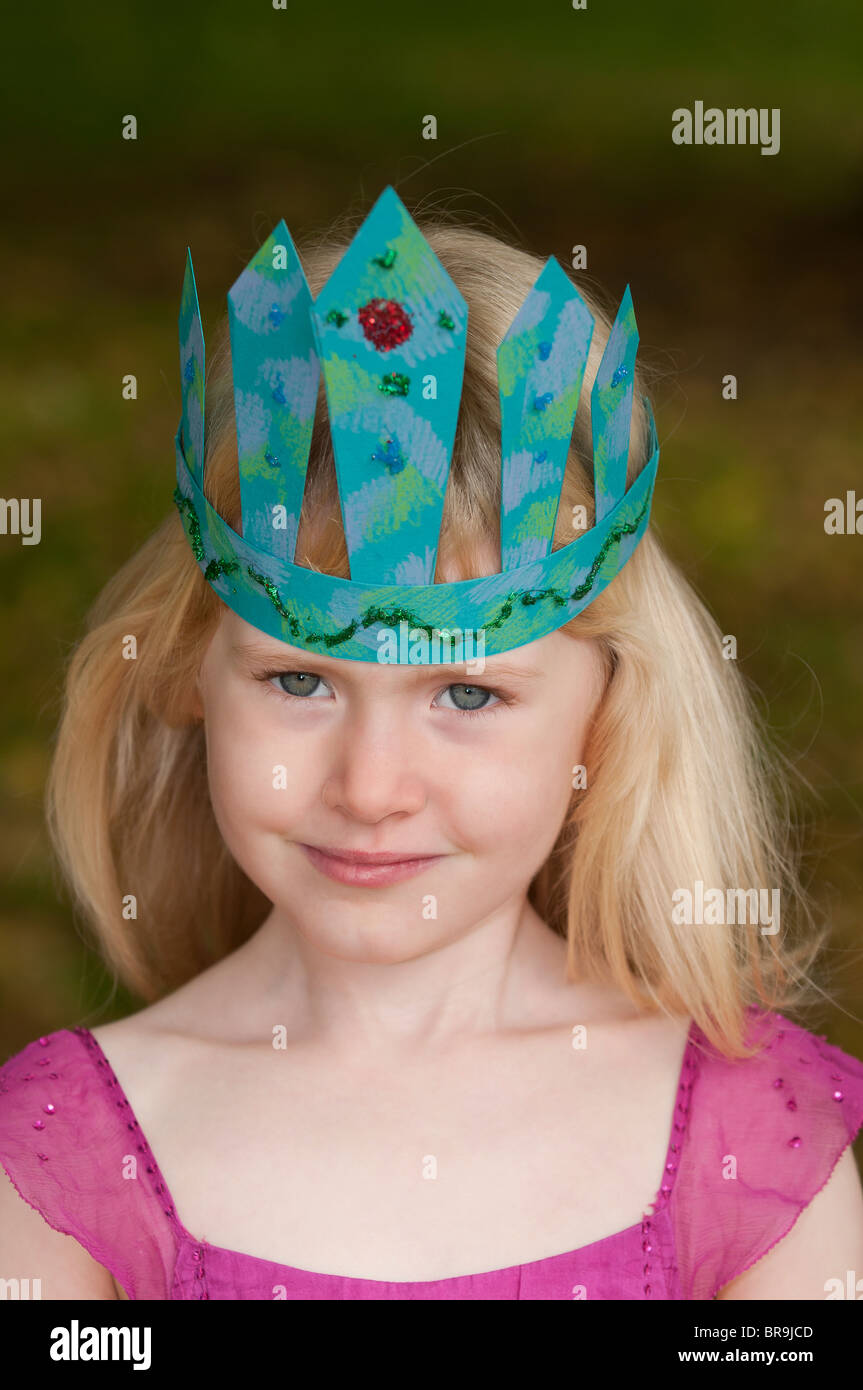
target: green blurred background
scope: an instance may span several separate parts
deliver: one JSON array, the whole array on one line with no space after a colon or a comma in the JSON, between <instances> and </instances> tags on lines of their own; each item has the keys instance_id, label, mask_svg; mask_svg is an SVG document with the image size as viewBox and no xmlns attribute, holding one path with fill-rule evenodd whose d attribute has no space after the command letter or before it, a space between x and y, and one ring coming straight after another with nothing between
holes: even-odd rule
<instances>
[{"instance_id":1,"label":"green blurred background","mask_svg":"<svg viewBox=\"0 0 863 1390\"><path fill-rule=\"evenodd\" d=\"M42 497L42 544L30 548L1 535L0 1057L47 1030L121 1016L140 1005L104 973L54 876L43 826L41 799L59 701L61 668L96 592L172 506L174 436L180 413L177 317L186 246L191 244L207 336L224 310L227 289L281 215L299 241L351 207L365 211L388 182L415 212L444 205L567 265L573 243L588 245L588 273L617 300L631 284L644 354L663 374L654 399L662 456L652 522L726 631L737 636L740 667L757 688L777 741L811 784L806 872L834 927L827 962L837 1000L813 1024L841 1047L863 1058L861 803L863 768L863 537L824 534L824 500L863 486L859 439L863 129L859 57L863 44L861 9L847 0L810 4L756 0L691 3L535 3L296 6L214 0L204 5L81 5L6 16L3 104L6 125L3 226L2 495ZM670 113L699 101L720 107L781 108L781 152L769 157L756 146L675 146ZM139 400L121 400L121 376L138 375ZM738 375L739 400L721 400L721 377ZM437 115L438 141L421 139L422 116ZM137 142L120 138L125 114L138 116Z\"/></svg>"}]
</instances>

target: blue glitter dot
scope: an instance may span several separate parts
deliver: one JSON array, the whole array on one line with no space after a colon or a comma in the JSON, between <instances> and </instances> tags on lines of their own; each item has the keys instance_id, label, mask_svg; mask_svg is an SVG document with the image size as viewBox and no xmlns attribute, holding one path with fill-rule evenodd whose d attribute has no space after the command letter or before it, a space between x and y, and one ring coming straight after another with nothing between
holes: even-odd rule
<instances>
[{"instance_id":1,"label":"blue glitter dot","mask_svg":"<svg viewBox=\"0 0 863 1390\"><path fill-rule=\"evenodd\" d=\"M547 451L543 450L538 453L534 455L534 461L541 464L546 461L547 455Z\"/></svg>"},{"instance_id":2,"label":"blue glitter dot","mask_svg":"<svg viewBox=\"0 0 863 1390\"><path fill-rule=\"evenodd\" d=\"M265 452L265 460L270 464L277 467L279 463L278 457L272 454L268 448Z\"/></svg>"},{"instance_id":3,"label":"blue glitter dot","mask_svg":"<svg viewBox=\"0 0 863 1390\"><path fill-rule=\"evenodd\" d=\"M272 398L278 403L284 405L286 401L281 382L279 382L275 388L271 391Z\"/></svg>"},{"instance_id":4,"label":"blue glitter dot","mask_svg":"<svg viewBox=\"0 0 863 1390\"><path fill-rule=\"evenodd\" d=\"M269 319L276 327L280 324L284 316L281 306L277 303L273 303L269 311Z\"/></svg>"},{"instance_id":5,"label":"blue glitter dot","mask_svg":"<svg viewBox=\"0 0 863 1390\"><path fill-rule=\"evenodd\" d=\"M538 350L541 360L546 361L551 353L552 343L546 340L539 343Z\"/></svg>"},{"instance_id":6,"label":"blue glitter dot","mask_svg":"<svg viewBox=\"0 0 863 1390\"><path fill-rule=\"evenodd\" d=\"M397 438L387 439L384 449L373 451L372 459L377 462L383 462L390 474L402 471L406 464L406 460L401 453L400 447Z\"/></svg>"},{"instance_id":7,"label":"blue glitter dot","mask_svg":"<svg viewBox=\"0 0 863 1390\"><path fill-rule=\"evenodd\" d=\"M185 381L188 383L192 383L194 376L194 357L190 356L185 363L184 374Z\"/></svg>"},{"instance_id":8,"label":"blue glitter dot","mask_svg":"<svg viewBox=\"0 0 863 1390\"><path fill-rule=\"evenodd\" d=\"M611 379L611 386L617 386L629 374L629 370L625 364L620 364L615 371Z\"/></svg>"},{"instance_id":9,"label":"blue glitter dot","mask_svg":"<svg viewBox=\"0 0 863 1390\"><path fill-rule=\"evenodd\" d=\"M553 393L547 392L540 395L536 395L534 399L534 408L538 410L545 410L553 399Z\"/></svg>"}]
</instances>

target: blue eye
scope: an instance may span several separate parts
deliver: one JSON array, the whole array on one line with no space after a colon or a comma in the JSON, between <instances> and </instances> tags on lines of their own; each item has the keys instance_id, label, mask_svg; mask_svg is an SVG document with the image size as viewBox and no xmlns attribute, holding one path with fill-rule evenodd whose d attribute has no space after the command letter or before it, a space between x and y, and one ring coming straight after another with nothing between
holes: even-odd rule
<instances>
[{"instance_id":1,"label":"blue eye","mask_svg":"<svg viewBox=\"0 0 863 1390\"><path fill-rule=\"evenodd\" d=\"M267 677L283 695L305 698L318 693L318 687L322 685L322 678L310 672L283 672Z\"/></svg>"},{"instance_id":2,"label":"blue eye","mask_svg":"<svg viewBox=\"0 0 863 1390\"><path fill-rule=\"evenodd\" d=\"M457 692L459 699L464 699L468 702L464 705L457 702L453 705L443 707L454 708L460 712L468 714L485 712L488 708L495 708L500 701L498 696L488 688L464 683L454 683L447 687L443 694L448 695L452 692ZM489 696L494 703L488 705Z\"/></svg>"},{"instance_id":3,"label":"blue eye","mask_svg":"<svg viewBox=\"0 0 863 1390\"><path fill-rule=\"evenodd\" d=\"M441 692L441 696L449 696L451 702L438 707L452 710L466 717L478 716L496 712L512 702L510 698L487 687L464 683L452 683ZM330 694L330 688L324 679L312 672L300 671L283 672L267 671L255 677L259 681L266 682L269 688L284 699L309 699ZM455 691L455 698L449 693Z\"/></svg>"}]
</instances>

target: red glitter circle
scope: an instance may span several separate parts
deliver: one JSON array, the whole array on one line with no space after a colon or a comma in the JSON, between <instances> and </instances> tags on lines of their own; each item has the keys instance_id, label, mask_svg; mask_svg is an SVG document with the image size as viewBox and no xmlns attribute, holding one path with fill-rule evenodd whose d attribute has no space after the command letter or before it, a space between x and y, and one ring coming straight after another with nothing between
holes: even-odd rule
<instances>
[{"instance_id":1,"label":"red glitter circle","mask_svg":"<svg viewBox=\"0 0 863 1390\"><path fill-rule=\"evenodd\" d=\"M358 310L359 320L366 338L379 350L386 352L407 340L413 332L413 325L407 311L396 301L375 298Z\"/></svg>"}]
</instances>

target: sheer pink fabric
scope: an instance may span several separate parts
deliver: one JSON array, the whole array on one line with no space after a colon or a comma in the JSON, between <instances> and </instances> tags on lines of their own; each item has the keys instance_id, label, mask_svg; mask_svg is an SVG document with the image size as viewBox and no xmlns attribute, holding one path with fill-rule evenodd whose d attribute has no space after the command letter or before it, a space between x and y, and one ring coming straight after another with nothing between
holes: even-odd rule
<instances>
[{"instance_id":1,"label":"sheer pink fabric","mask_svg":"<svg viewBox=\"0 0 863 1390\"><path fill-rule=\"evenodd\" d=\"M693 1023L680 1075L663 1176L652 1209L641 1222L590 1245L519 1266L429 1282L390 1282L316 1273L213 1246L189 1233L178 1217L155 1158L98 1043L85 1028L63 1029L30 1043L0 1068L0 1159L20 1194L54 1229L70 1235L114 1275L132 1299L184 1300L189 1299L545 1299L707 1300L779 1242L826 1181L863 1122L863 1063L779 1015L750 1013L750 1026L765 1050L742 1063L722 1060Z\"/></svg>"}]
</instances>

